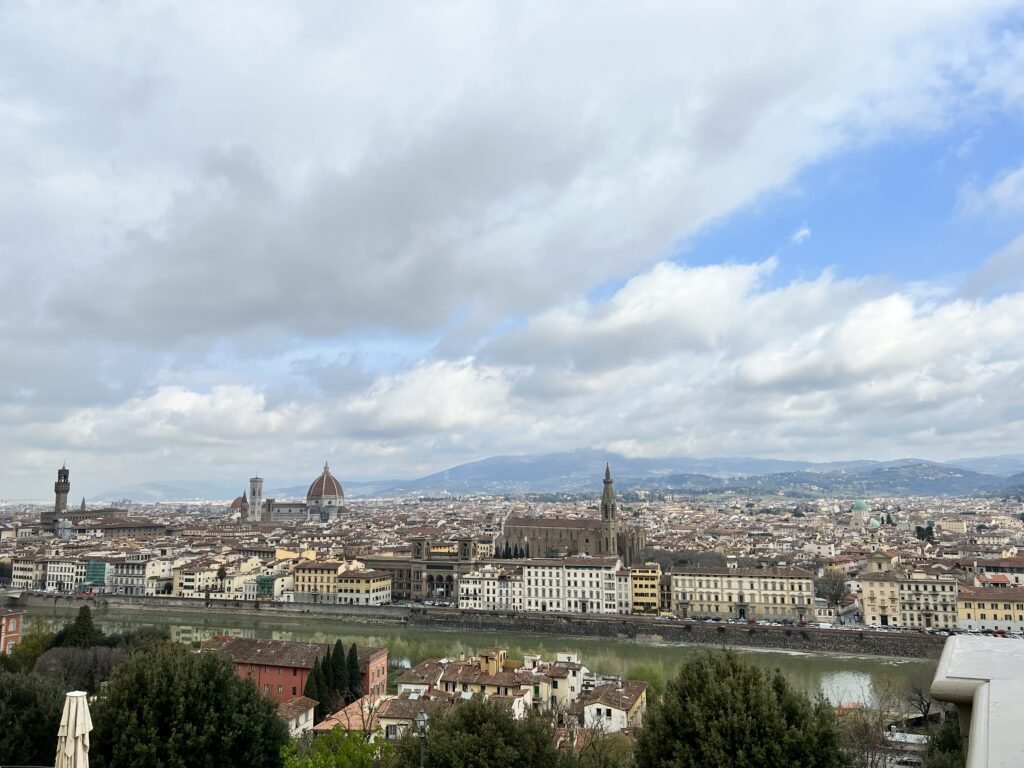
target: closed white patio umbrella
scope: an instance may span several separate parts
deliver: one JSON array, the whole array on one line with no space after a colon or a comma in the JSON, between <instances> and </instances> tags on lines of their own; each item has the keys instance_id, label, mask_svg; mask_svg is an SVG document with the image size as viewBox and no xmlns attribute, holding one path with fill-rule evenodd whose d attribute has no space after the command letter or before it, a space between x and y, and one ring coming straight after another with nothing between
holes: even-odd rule
<instances>
[{"instance_id":1,"label":"closed white patio umbrella","mask_svg":"<svg viewBox=\"0 0 1024 768\"><path fill-rule=\"evenodd\" d=\"M87 700L86 692L75 691L67 693L62 717L59 728L55 768L88 768L89 733L93 728Z\"/></svg>"}]
</instances>

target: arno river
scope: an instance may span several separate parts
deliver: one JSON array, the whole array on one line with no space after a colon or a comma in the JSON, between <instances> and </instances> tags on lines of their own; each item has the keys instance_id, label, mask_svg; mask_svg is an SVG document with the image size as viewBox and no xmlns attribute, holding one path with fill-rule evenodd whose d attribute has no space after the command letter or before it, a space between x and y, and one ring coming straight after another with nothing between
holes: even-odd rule
<instances>
[{"instance_id":1,"label":"arno river","mask_svg":"<svg viewBox=\"0 0 1024 768\"><path fill-rule=\"evenodd\" d=\"M168 627L172 639L189 644L220 634L273 639L331 643L337 640L387 647L392 659L415 664L427 658L457 657L459 653L471 654L483 648L499 646L509 648L513 658L532 651L548 657L561 650L579 651L583 663L595 671L653 680L670 678L677 666L700 648L688 645L649 644L620 640L532 635L435 631L393 626L347 624L331 617L259 617L248 615L108 611L95 614L95 622L105 633L116 633L144 626ZM910 678L933 673L936 662L847 656L816 655L742 650L737 652L752 662L769 669L778 669L796 686L812 695L820 691L834 704L870 700L873 686L897 685ZM28 623L41 622L58 626L74 617L63 610L57 615L52 609L32 608L27 611Z\"/></svg>"}]
</instances>

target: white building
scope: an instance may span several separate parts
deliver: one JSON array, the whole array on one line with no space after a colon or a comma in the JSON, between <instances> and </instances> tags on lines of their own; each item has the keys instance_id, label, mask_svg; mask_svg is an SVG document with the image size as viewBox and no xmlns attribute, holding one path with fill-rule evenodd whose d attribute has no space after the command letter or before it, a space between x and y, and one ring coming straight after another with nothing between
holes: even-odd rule
<instances>
[{"instance_id":1,"label":"white building","mask_svg":"<svg viewBox=\"0 0 1024 768\"><path fill-rule=\"evenodd\" d=\"M33 554L14 557L12 569L12 587L16 589L33 590L43 589L46 571L45 560Z\"/></svg>"},{"instance_id":2,"label":"white building","mask_svg":"<svg viewBox=\"0 0 1024 768\"><path fill-rule=\"evenodd\" d=\"M488 564L462 576L459 581L459 607L480 610L504 610L517 611L523 609L523 569L508 569Z\"/></svg>"},{"instance_id":3,"label":"white building","mask_svg":"<svg viewBox=\"0 0 1024 768\"><path fill-rule=\"evenodd\" d=\"M617 613L617 573L622 567L621 559L614 557L597 557L576 556L560 559L541 558L525 560L523 564L524 592L524 610L570 613Z\"/></svg>"},{"instance_id":4,"label":"white building","mask_svg":"<svg viewBox=\"0 0 1024 768\"><path fill-rule=\"evenodd\" d=\"M583 723L585 727L597 729L604 733L616 733L628 728L636 728L642 726L646 710L646 695L648 686L647 682L622 680L615 684L602 685L583 695L580 700L583 714Z\"/></svg>"},{"instance_id":5,"label":"white building","mask_svg":"<svg viewBox=\"0 0 1024 768\"><path fill-rule=\"evenodd\" d=\"M56 592L67 592L76 591L85 579L86 563L72 558L58 558L54 557L45 559L45 590Z\"/></svg>"}]
</instances>

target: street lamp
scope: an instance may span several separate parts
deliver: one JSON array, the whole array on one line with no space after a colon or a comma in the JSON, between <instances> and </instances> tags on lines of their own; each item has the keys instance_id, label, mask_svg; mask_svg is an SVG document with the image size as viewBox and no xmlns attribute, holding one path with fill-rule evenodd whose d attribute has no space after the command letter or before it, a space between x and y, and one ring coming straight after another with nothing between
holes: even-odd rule
<instances>
[{"instance_id":1,"label":"street lamp","mask_svg":"<svg viewBox=\"0 0 1024 768\"><path fill-rule=\"evenodd\" d=\"M424 768L424 751L425 739L428 726L428 715L422 710L415 716L415 723L419 732L420 748L420 768Z\"/></svg>"}]
</instances>

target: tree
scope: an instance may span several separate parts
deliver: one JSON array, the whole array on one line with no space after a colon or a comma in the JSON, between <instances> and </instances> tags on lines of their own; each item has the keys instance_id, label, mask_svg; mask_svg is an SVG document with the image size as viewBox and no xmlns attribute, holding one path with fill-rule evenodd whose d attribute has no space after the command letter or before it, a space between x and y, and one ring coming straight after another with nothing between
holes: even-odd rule
<instances>
[{"instance_id":1,"label":"tree","mask_svg":"<svg viewBox=\"0 0 1024 768\"><path fill-rule=\"evenodd\" d=\"M98 692L101 683L109 679L114 669L127 658L127 649L97 646L89 648L69 647L51 648L38 659L34 668L34 674L52 679L63 691L80 690L93 694Z\"/></svg>"},{"instance_id":2,"label":"tree","mask_svg":"<svg viewBox=\"0 0 1024 768\"><path fill-rule=\"evenodd\" d=\"M332 700L335 694L332 689L323 665L318 660L310 674L316 674L317 680L317 686L321 694L321 704L317 707L318 713L318 719L322 720L329 714L331 714L334 702Z\"/></svg>"},{"instance_id":3,"label":"tree","mask_svg":"<svg viewBox=\"0 0 1024 768\"><path fill-rule=\"evenodd\" d=\"M282 751L283 768L375 768L386 761L392 745L386 743L376 744L370 743L359 731L347 731L343 728L335 728L325 734L312 739L306 738L288 743Z\"/></svg>"},{"instance_id":4,"label":"tree","mask_svg":"<svg viewBox=\"0 0 1024 768\"><path fill-rule=\"evenodd\" d=\"M955 709L948 713L940 725L929 732L929 741L926 756L926 762L927 768L963 768L965 764L964 744L960 729L957 711Z\"/></svg>"},{"instance_id":5,"label":"tree","mask_svg":"<svg viewBox=\"0 0 1024 768\"><path fill-rule=\"evenodd\" d=\"M653 708L638 735L635 753L636 767L641 768L831 768L841 765L838 728L832 708L820 698L813 703L802 694L792 689L780 672L768 673L740 659L734 652L703 652L683 664L676 677L668 683L661 705Z\"/></svg>"},{"instance_id":6,"label":"tree","mask_svg":"<svg viewBox=\"0 0 1024 768\"><path fill-rule=\"evenodd\" d=\"M915 534L918 539L924 541L934 541L934 535L933 526L930 525L926 527L920 526L915 526Z\"/></svg>"},{"instance_id":7,"label":"tree","mask_svg":"<svg viewBox=\"0 0 1024 768\"><path fill-rule=\"evenodd\" d=\"M362 684L362 679L356 643L352 643L347 658L347 677L349 696L351 700L355 700L359 698L363 695Z\"/></svg>"},{"instance_id":8,"label":"tree","mask_svg":"<svg viewBox=\"0 0 1024 768\"><path fill-rule=\"evenodd\" d=\"M175 768L279 768L280 751L289 738L286 725L278 718L274 702L261 697L251 680L236 677L229 662L212 653L194 654L181 645L166 644L148 653L138 653L116 669L93 713L94 727L89 762L99 768L120 766L149 765Z\"/></svg>"},{"instance_id":9,"label":"tree","mask_svg":"<svg viewBox=\"0 0 1024 768\"><path fill-rule=\"evenodd\" d=\"M50 680L23 673L0 673L0 754L0 765L52 765L56 751L57 733L63 709L64 694L58 685Z\"/></svg>"},{"instance_id":10,"label":"tree","mask_svg":"<svg viewBox=\"0 0 1024 768\"><path fill-rule=\"evenodd\" d=\"M324 681L327 687L328 701L325 702L328 709L333 711L337 702L338 696L338 688L333 660L331 647L329 645L327 650L323 657L319 659Z\"/></svg>"},{"instance_id":11,"label":"tree","mask_svg":"<svg viewBox=\"0 0 1024 768\"><path fill-rule=\"evenodd\" d=\"M522 721L516 721L510 712L476 697L445 713L432 715L424 745L425 768L555 768L563 764L563 758L554 744L553 732L550 721L532 714ZM407 729L395 752L395 768L414 768L419 765L420 743L417 728Z\"/></svg>"},{"instance_id":12,"label":"tree","mask_svg":"<svg viewBox=\"0 0 1024 768\"><path fill-rule=\"evenodd\" d=\"M332 660L335 682L339 701L347 698L350 687L350 682L346 652L342 641L337 639L333 651Z\"/></svg>"},{"instance_id":13,"label":"tree","mask_svg":"<svg viewBox=\"0 0 1024 768\"><path fill-rule=\"evenodd\" d=\"M907 678L903 681L902 690L904 699L915 711L919 712L927 727L929 714L934 702L930 693L931 684L935 674L935 664L920 666Z\"/></svg>"},{"instance_id":14,"label":"tree","mask_svg":"<svg viewBox=\"0 0 1024 768\"><path fill-rule=\"evenodd\" d=\"M630 768L633 764L633 745L631 740L621 733L607 733L598 729L590 729L585 743L577 756L576 765L580 768Z\"/></svg>"},{"instance_id":15,"label":"tree","mask_svg":"<svg viewBox=\"0 0 1024 768\"><path fill-rule=\"evenodd\" d=\"M40 625L33 625L31 629L21 637L20 642L16 644L10 656L15 670L27 673L32 671L38 659L53 646L56 636L52 631Z\"/></svg>"},{"instance_id":16,"label":"tree","mask_svg":"<svg viewBox=\"0 0 1024 768\"><path fill-rule=\"evenodd\" d=\"M220 584L220 591L223 592L224 590L224 583L227 576L227 571L225 565L221 564L217 570L216 577Z\"/></svg>"},{"instance_id":17,"label":"tree","mask_svg":"<svg viewBox=\"0 0 1024 768\"><path fill-rule=\"evenodd\" d=\"M314 720L318 723L322 718L319 716L321 712L320 703L323 697L319 689L318 682L318 676L315 671L320 661L317 660L307 676L307 680L303 692L304 696L318 702L314 712Z\"/></svg>"},{"instance_id":18,"label":"tree","mask_svg":"<svg viewBox=\"0 0 1024 768\"><path fill-rule=\"evenodd\" d=\"M847 595L848 591L845 577L840 571L826 569L823 575L819 578L814 580L815 595L826 600L830 607L838 606L843 598Z\"/></svg>"},{"instance_id":19,"label":"tree","mask_svg":"<svg viewBox=\"0 0 1024 768\"><path fill-rule=\"evenodd\" d=\"M0 579L9 579L12 577L13 569L13 563L9 560L2 560L0 563Z\"/></svg>"},{"instance_id":20,"label":"tree","mask_svg":"<svg viewBox=\"0 0 1024 768\"><path fill-rule=\"evenodd\" d=\"M63 647L71 647L88 648L98 644L102 638L102 633L95 628L89 606L82 606L75 621L70 625L65 627L55 640L55 645Z\"/></svg>"}]
</instances>

